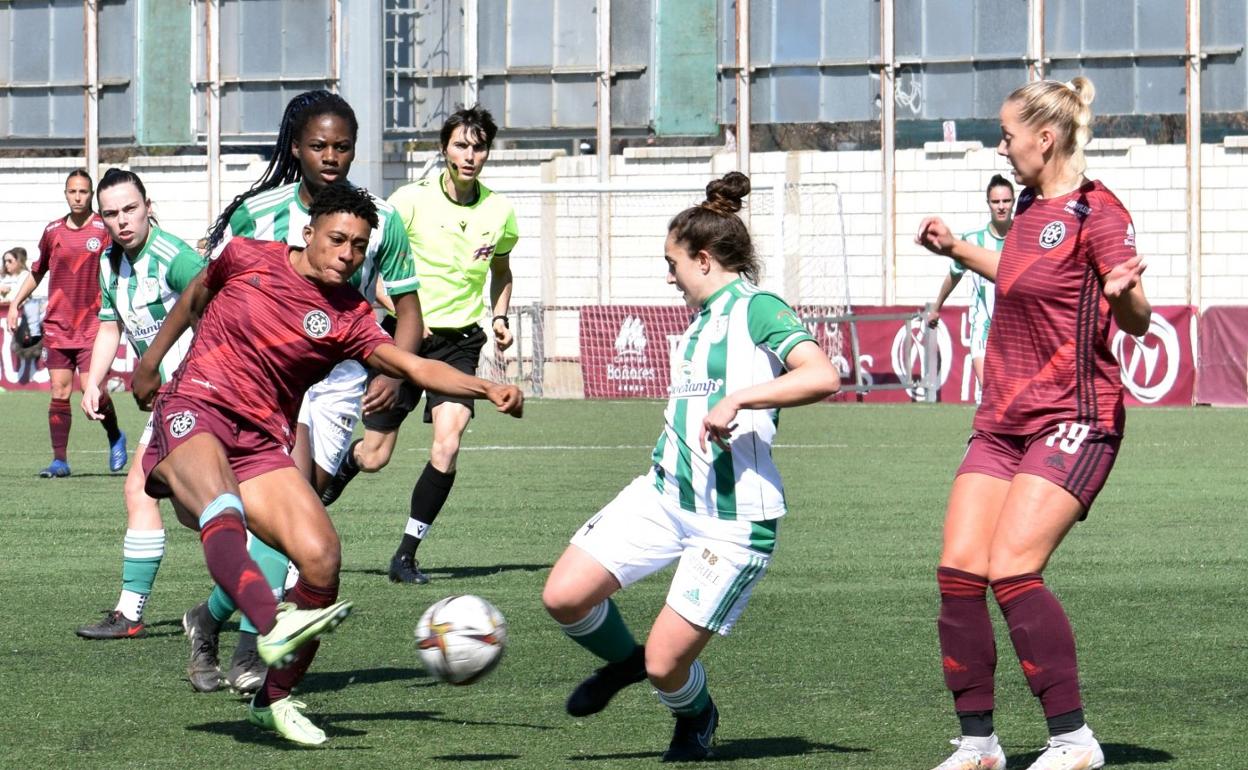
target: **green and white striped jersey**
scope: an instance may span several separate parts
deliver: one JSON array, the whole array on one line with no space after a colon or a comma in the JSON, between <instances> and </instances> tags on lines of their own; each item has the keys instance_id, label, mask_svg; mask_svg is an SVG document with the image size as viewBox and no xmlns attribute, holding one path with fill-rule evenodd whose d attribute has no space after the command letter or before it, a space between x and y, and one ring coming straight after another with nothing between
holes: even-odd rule
<instances>
[{"instance_id":1,"label":"green and white striped jersey","mask_svg":"<svg viewBox=\"0 0 1248 770\"><path fill-rule=\"evenodd\" d=\"M727 394L777 378L785 371L783 361L796 344L814 339L793 310L780 298L739 278L709 297L673 351L670 396L664 414L665 426L652 455L656 489L672 497L686 511L729 519L760 521L778 518L786 512L782 482L772 457L772 442L778 426L779 409L739 411L728 451L709 441L706 453L698 445L703 418Z\"/></svg>"},{"instance_id":2,"label":"green and white striped jersey","mask_svg":"<svg viewBox=\"0 0 1248 770\"><path fill-rule=\"evenodd\" d=\"M419 287L404 224L385 200L371 196L378 209L379 226L372 231L365 260L349 282L369 301L373 301L375 280L380 276L387 294L394 297L416 291ZM299 195L300 182L294 182L259 193L243 202L231 216L224 243L232 236L283 242L293 246L304 247L303 230L311 218Z\"/></svg>"},{"instance_id":3,"label":"green and white striped jersey","mask_svg":"<svg viewBox=\"0 0 1248 770\"><path fill-rule=\"evenodd\" d=\"M100 320L120 323L131 345L140 357L147 350L174 304L190 282L203 268L206 262L194 249L178 238L152 225L146 244L133 259L125 255L120 245L115 243L100 258L101 307L98 313ZM162 383L167 381L177 369L190 346L193 332L188 329L170 349L158 367ZM114 257L118 265L117 271L112 268Z\"/></svg>"},{"instance_id":4,"label":"green and white striped jersey","mask_svg":"<svg viewBox=\"0 0 1248 770\"><path fill-rule=\"evenodd\" d=\"M990 325L994 304L995 288L992 282L975 272L970 270L972 297L969 322L972 329ZM979 230L967 232L961 238L980 247L1000 252L1006 239L998 237L989 225ZM956 277L963 275L968 270L955 260L951 264L950 273Z\"/></svg>"}]
</instances>

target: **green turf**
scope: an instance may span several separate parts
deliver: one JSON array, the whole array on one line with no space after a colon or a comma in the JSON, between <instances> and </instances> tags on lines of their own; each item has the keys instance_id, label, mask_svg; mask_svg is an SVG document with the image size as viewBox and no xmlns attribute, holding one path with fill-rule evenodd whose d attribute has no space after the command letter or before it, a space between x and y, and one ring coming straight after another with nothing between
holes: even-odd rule
<instances>
[{"instance_id":1,"label":"green turf","mask_svg":"<svg viewBox=\"0 0 1248 770\"><path fill-rule=\"evenodd\" d=\"M0 467L0 587L6 612L0 635L0 764L7 766L242 766L603 768L652 766L669 738L672 721L646 686L626 690L603 715L576 721L562 713L563 698L595 664L544 615L539 599L543 579L573 529L645 468L661 417L659 403L532 402L522 422L486 413L471 426L451 501L420 554L434 582L419 588L389 585L383 570L402 530L411 482L424 462L429 429L412 422L389 469L356 482L332 511L344 543L343 597L355 600L357 613L326 641L299 695L331 738L326 750L296 749L245 724L242 701L226 692L196 695L187 684L180 615L210 589L197 539L166 514L170 546L149 609L152 636L144 640L87 643L72 632L117 599L124 520L121 478L107 476L103 431L76 415L71 441L71 480L38 480L34 474L47 463L46 394L0 394L4 436ZM705 656L710 685L722 713L717 755L735 767L923 768L939 762L957 728L937 662L935 568L945 494L963 449L972 412L959 406L813 406L784 415L777 454L791 504L773 566L733 635L712 642ZM1248 570L1243 461L1248 411L1134 410L1117 469L1087 523L1078 526L1051 564L1047 578L1066 605L1078 637L1087 711L1113 766L1244 768L1241 743L1248 718L1248 646L1244 641ZM432 683L418 664L411 632L424 606L450 593L478 593L497 604L509 620L511 641L501 668L477 685L459 688ZM1013 767L1024 768L1047 737L1038 706L1027 691L1001 625L997 723ZM666 593L667 572L620 594L620 608L641 638ZM118 408L134 443L143 421L127 399ZM232 628L223 637L227 657L236 638Z\"/></svg>"}]
</instances>

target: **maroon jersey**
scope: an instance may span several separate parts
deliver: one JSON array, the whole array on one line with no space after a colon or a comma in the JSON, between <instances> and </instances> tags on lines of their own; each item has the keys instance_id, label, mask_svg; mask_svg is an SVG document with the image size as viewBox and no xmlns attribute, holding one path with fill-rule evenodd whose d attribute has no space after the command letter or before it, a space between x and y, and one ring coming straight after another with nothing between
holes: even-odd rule
<instances>
[{"instance_id":1,"label":"maroon jersey","mask_svg":"<svg viewBox=\"0 0 1248 770\"><path fill-rule=\"evenodd\" d=\"M382 343L393 342L380 328L367 301L351 286L324 287L298 274L291 265L287 244L235 237L203 271L205 286L215 293L200 320L187 356L164 390L219 405L247 419L288 449L294 442L294 425L301 400L308 387L324 378L336 364L348 357L363 361Z\"/></svg>"},{"instance_id":2,"label":"maroon jersey","mask_svg":"<svg viewBox=\"0 0 1248 770\"><path fill-rule=\"evenodd\" d=\"M44 345L64 349L91 348L99 325L98 314L100 307L99 259L111 242L103 221L98 214L93 214L83 227L73 230L68 223L68 215L48 224L38 245L39 256L30 270L37 283L49 272L48 301L44 323Z\"/></svg>"},{"instance_id":3,"label":"maroon jersey","mask_svg":"<svg viewBox=\"0 0 1248 770\"><path fill-rule=\"evenodd\" d=\"M1038 199L1030 188L1020 193L1017 213L1001 254L996 282L996 303L987 349L982 403L974 420L975 429L1003 434L1031 434L1065 420L1121 435L1125 418L1119 367L1109 347L1110 308L1102 293L1103 277L1115 266L1136 255L1132 218L1115 195L1099 182L1089 182L1067 195L1050 200Z\"/></svg>"}]
</instances>

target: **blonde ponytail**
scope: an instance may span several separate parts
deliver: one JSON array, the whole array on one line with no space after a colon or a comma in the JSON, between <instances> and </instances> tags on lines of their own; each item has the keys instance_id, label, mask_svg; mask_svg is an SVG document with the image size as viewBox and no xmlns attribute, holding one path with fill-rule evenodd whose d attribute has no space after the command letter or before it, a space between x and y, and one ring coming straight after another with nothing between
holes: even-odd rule
<instances>
[{"instance_id":1,"label":"blonde ponytail","mask_svg":"<svg viewBox=\"0 0 1248 770\"><path fill-rule=\"evenodd\" d=\"M1095 97L1095 87L1087 77L1078 76L1067 82L1048 80L1032 82L1017 89L1006 98L1018 106L1020 119L1034 130L1049 124L1060 133L1059 151L1068 158L1072 169L1082 174L1086 169L1085 149L1092 137L1092 115L1091 105Z\"/></svg>"}]
</instances>

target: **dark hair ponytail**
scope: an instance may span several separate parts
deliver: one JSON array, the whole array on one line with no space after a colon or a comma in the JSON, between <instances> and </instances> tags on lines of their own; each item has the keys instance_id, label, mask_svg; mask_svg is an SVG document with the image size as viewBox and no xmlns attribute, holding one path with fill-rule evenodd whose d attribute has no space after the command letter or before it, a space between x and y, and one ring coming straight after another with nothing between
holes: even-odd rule
<instances>
[{"instance_id":1,"label":"dark hair ponytail","mask_svg":"<svg viewBox=\"0 0 1248 770\"><path fill-rule=\"evenodd\" d=\"M745 174L734 171L706 185L706 201L681 212L669 222L669 233L692 254L706 249L724 269L739 273L752 282L758 283L761 273L761 264L754 251L750 235L744 223L736 214L743 208L743 198L750 193L750 180Z\"/></svg>"},{"instance_id":2,"label":"dark hair ponytail","mask_svg":"<svg viewBox=\"0 0 1248 770\"><path fill-rule=\"evenodd\" d=\"M304 92L291 99L284 112L269 163L260 179L245 192L235 197L217 219L206 235L207 243L205 253L211 254L219 244L232 216L242 203L257 194L302 179L301 167L291 152L292 144L299 139L309 120L313 117L330 114L340 117L348 123L353 143L358 135L358 122L352 108L341 96L322 89Z\"/></svg>"}]
</instances>

